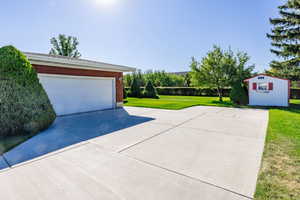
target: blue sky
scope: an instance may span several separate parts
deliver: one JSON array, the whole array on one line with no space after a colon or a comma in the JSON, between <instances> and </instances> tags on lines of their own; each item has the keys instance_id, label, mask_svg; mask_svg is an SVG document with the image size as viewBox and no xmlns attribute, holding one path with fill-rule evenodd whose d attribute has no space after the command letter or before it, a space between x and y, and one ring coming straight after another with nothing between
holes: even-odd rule
<instances>
[{"instance_id":1,"label":"blue sky","mask_svg":"<svg viewBox=\"0 0 300 200\"><path fill-rule=\"evenodd\" d=\"M185 71L189 69L189 64L192 56L200 59L216 44L224 48L230 47L234 50L240 50L248 52L251 57L251 63L256 64L256 71L262 71L267 68L270 61L275 58L270 52L270 42L265 35L271 28L268 19L277 15L277 6L283 1L275 0L165 0L29 0L23 1L17 0L1 1L0 12L0 46L11 44L24 51L48 53L51 47L49 39L61 33L78 37L80 42L79 49L84 58L136 67L144 70L149 69L159 69L169 71Z\"/></svg>"}]
</instances>

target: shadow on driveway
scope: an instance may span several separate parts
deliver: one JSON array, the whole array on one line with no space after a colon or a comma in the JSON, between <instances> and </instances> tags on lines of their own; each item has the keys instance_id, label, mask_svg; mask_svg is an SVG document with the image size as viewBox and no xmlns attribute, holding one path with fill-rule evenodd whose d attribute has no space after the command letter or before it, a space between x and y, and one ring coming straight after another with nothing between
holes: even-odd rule
<instances>
[{"instance_id":1,"label":"shadow on driveway","mask_svg":"<svg viewBox=\"0 0 300 200\"><path fill-rule=\"evenodd\" d=\"M121 108L119 109L102 111L58 117L49 129L42 132L4 154L0 159L0 170L7 167L4 163L4 159L11 166L27 161L46 154L66 147L78 143L100 136L143 123L149 121L153 120L153 118L135 116L129 115L125 109Z\"/></svg>"}]
</instances>

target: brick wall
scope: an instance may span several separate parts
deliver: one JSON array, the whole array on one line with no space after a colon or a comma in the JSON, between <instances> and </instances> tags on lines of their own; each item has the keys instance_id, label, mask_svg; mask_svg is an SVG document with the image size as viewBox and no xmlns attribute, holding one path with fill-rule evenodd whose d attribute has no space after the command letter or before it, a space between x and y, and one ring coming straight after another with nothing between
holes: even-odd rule
<instances>
[{"instance_id":1,"label":"brick wall","mask_svg":"<svg viewBox=\"0 0 300 200\"><path fill-rule=\"evenodd\" d=\"M116 101L119 102L123 102L123 80L122 82L123 77L123 73L121 72L114 72L104 71L85 69L68 68L62 67L55 67L51 66L37 65L33 64L33 66L37 71L38 73L51 74L67 75L78 76L83 76L102 77L114 77L116 81Z\"/></svg>"}]
</instances>

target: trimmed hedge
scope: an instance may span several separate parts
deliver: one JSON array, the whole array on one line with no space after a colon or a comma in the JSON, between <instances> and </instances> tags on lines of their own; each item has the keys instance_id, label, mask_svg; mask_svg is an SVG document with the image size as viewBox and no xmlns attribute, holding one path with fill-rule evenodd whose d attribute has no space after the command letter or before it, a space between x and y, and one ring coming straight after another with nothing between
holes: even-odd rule
<instances>
[{"instance_id":1,"label":"trimmed hedge","mask_svg":"<svg viewBox=\"0 0 300 200\"><path fill-rule=\"evenodd\" d=\"M12 46L8 46L0 48L0 122L0 137L3 137L15 135L31 135L49 127L55 119L56 115L47 95L39 81L37 74L35 70L25 56L18 50Z\"/></svg>"},{"instance_id":2,"label":"trimmed hedge","mask_svg":"<svg viewBox=\"0 0 300 200\"><path fill-rule=\"evenodd\" d=\"M168 95L187 96L213 96L217 97L218 96L217 91L216 89L210 88L205 88L187 87L158 87L156 88L158 95ZM300 99L300 89L291 88L291 98L294 99ZM223 91L223 96L225 97L229 97L230 95L231 89L229 88L224 88ZM129 88L125 88L127 92L128 90L129 92ZM144 87L141 88L144 89Z\"/></svg>"},{"instance_id":3,"label":"trimmed hedge","mask_svg":"<svg viewBox=\"0 0 300 200\"><path fill-rule=\"evenodd\" d=\"M188 96L218 96L217 90L213 88L204 88L186 87L158 87L156 88L159 95L171 95ZM225 88L224 90L223 88L223 95L224 97L228 97L230 93L230 89L229 88Z\"/></svg>"},{"instance_id":4,"label":"trimmed hedge","mask_svg":"<svg viewBox=\"0 0 300 200\"><path fill-rule=\"evenodd\" d=\"M216 89L209 88L205 88L187 87L156 87L156 92L157 90L158 95L168 95L187 96L218 96L217 91ZM230 88L226 88L224 89L223 90L223 96L225 97L229 97L230 92ZM126 91L130 91L130 88L128 87L125 88ZM141 87L142 91L145 87Z\"/></svg>"},{"instance_id":5,"label":"trimmed hedge","mask_svg":"<svg viewBox=\"0 0 300 200\"><path fill-rule=\"evenodd\" d=\"M293 88L291 90L291 99L300 99L300 89L298 88L299 89Z\"/></svg>"}]
</instances>

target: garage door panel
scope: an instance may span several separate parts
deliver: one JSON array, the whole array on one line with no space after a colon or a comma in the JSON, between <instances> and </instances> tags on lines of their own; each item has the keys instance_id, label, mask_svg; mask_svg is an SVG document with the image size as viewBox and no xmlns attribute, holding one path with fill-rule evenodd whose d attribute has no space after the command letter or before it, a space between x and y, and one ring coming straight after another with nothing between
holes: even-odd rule
<instances>
[{"instance_id":1,"label":"garage door panel","mask_svg":"<svg viewBox=\"0 0 300 200\"><path fill-rule=\"evenodd\" d=\"M59 115L63 115L75 113L92 111L96 110L109 109L114 107L114 102L115 97L114 92L114 78L87 77L65 76L57 76L39 75L40 81L45 89L54 108L58 116Z\"/></svg>"}]
</instances>

